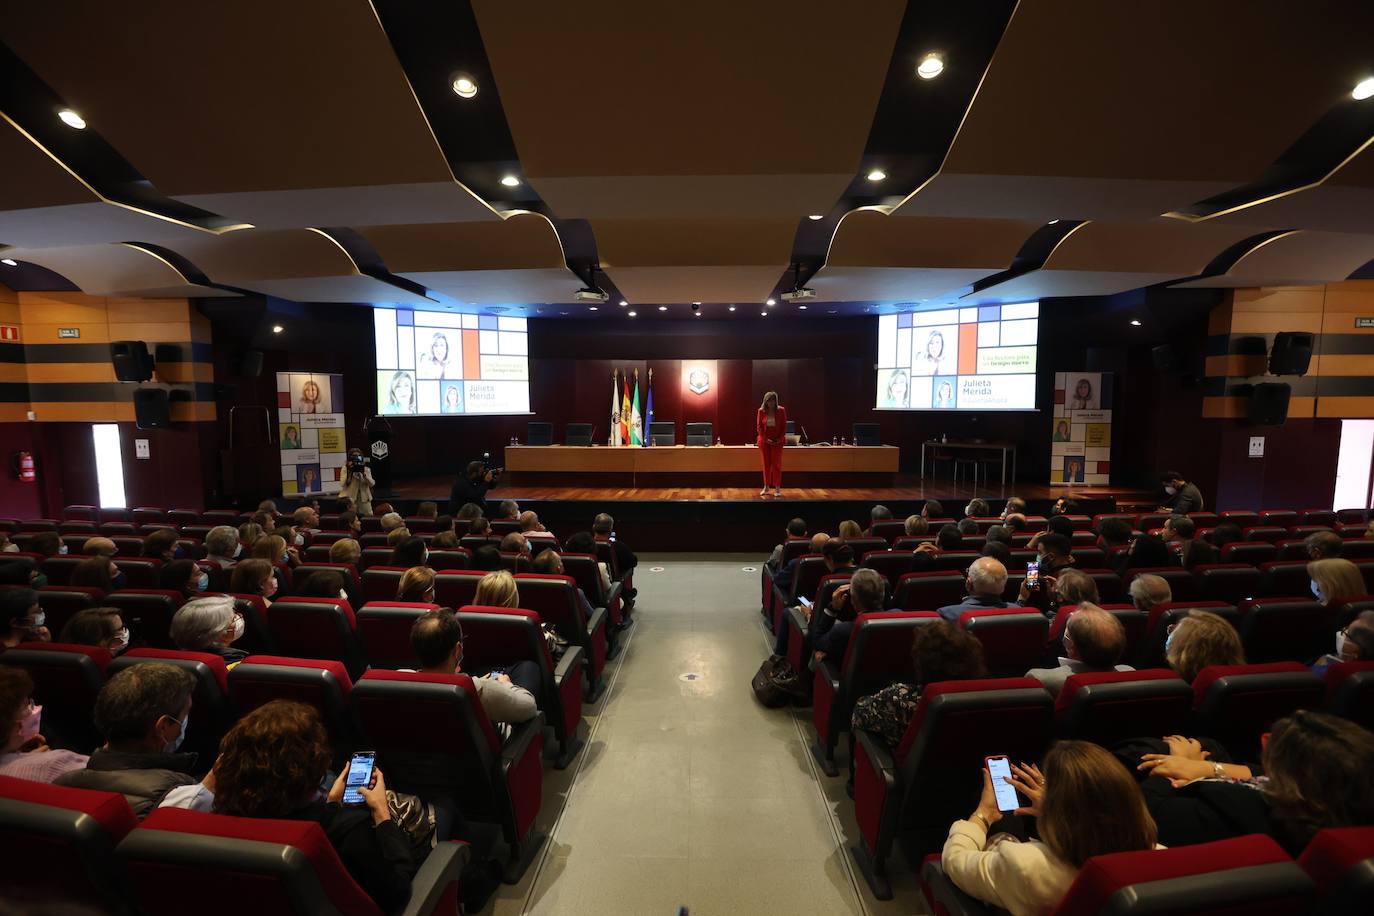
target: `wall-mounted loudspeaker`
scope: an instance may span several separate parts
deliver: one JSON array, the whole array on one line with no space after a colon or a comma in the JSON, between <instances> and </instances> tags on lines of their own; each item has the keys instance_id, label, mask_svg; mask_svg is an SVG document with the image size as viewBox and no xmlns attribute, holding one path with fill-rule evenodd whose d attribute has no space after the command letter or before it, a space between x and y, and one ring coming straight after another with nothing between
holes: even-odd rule
<instances>
[{"instance_id":1,"label":"wall-mounted loudspeaker","mask_svg":"<svg viewBox=\"0 0 1374 916\"><path fill-rule=\"evenodd\" d=\"M263 350L248 350L243 355L240 367L240 374L247 378L256 378L261 375L263 368Z\"/></svg>"},{"instance_id":2,"label":"wall-mounted loudspeaker","mask_svg":"<svg viewBox=\"0 0 1374 916\"><path fill-rule=\"evenodd\" d=\"M1314 335L1306 332L1279 332L1275 337L1269 360L1269 371L1275 375L1305 375L1309 368L1314 342Z\"/></svg>"},{"instance_id":3,"label":"wall-mounted loudspeaker","mask_svg":"<svg viewBox=\"0 0 1374 916\"><path fill-rule=\"evenodd\" d=\"M122 381L143 382L152 379L154 367L154 361L145 341L115 341L110 344L111 359L117 380Z\"/></svg>"},{"instance_id":4,"label":"wall-mounted loudspeaker","mask_svg":"<svg viewBox=\"0 0 1374 916\"><path fill-rule=\"evenodd\" d=\"M1248 419L1254 425L1280 426L1286 421L1291 393L1291 386L1286 383L1262 383L1253 386L1248 404Z\"/></svg>"},{"instance_id":5,"label":"wall-mounted loudspeaker","mask_svg":"<svg viewBox=\"0 0 1374 916\"><path fill-rule=\"evenodd\" d=\"M168 391L162 388L138 388L133 393L137 429L164 428L170 425L170 409Z\"/></svg>"}]
</instances>

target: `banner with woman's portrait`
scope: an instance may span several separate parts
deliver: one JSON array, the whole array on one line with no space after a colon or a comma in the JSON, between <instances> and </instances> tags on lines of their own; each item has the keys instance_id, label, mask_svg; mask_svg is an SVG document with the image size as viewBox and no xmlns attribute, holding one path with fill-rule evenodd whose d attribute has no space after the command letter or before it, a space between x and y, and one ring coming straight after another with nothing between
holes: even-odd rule
<instances>
[{"instance_id":1,"label":"banner with woman's portrait","mask_svg":"<svg viewBox=\"0 0 1374 916\"><path fill-rule=\"evenodd\" d=\"M277 372L277 419L283 496L338 493L346 454L344 426L343 376L338 374Z\"/></svg>"},{"instance_id":2,"label":"banner with woman's portrait","mask_svg":"<svg viewBox=\"0 0 1374 916\"><path fill-rule=\"evenodd\" d=\"M1112 377L1110 373L1079 372L1069 373L1060 372L1055 374L1054 416L1052 421L1050 480L1051 485L1072 486L1108 485L1110 480Z\"/></svg>"}]
</instances>

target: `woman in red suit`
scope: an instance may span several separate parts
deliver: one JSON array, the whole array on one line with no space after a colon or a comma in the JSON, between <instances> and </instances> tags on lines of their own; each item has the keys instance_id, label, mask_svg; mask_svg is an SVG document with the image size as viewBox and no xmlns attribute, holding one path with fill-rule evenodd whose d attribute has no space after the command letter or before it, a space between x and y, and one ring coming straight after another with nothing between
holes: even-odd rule
<instances>
[{"instance_id":1,"label":"woman in red suit","mask_svg":"<svg viewBox=\"0 0 1374 916\"><path fill-rule=\"evenodd\" d=\"M778 395L775 391L768 391L757 413L757 444L761 451L764 485L760 492L761 497L767 496L768 488L773 488L775 496L781 496L780 484L782 459L787 423L786 409L780 406Z\"/></svg>"}]
</instances>

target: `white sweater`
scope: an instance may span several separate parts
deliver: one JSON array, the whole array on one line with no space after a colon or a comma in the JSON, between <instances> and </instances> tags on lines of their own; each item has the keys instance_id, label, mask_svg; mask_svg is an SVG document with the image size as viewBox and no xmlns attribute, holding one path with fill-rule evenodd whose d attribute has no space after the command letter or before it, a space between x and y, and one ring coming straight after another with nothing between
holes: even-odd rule
<instances>
[{"instance_id":1,"label":"white sweater","mask_svg":"<svg viewBox=\"0 0 1374 916\"><path fill-rule=\"evenodd\" d=\"M1076 876L1077 870L1057 857L1040 841L1019 842L1007 835L987 849L987 833L982 825L975 821L961 820L952 824L941 858L942 868L957 887L972 896L1008 910L1014 916L1038 916L1051 910L1065 895Z\"/></svg>"}]
</instances>

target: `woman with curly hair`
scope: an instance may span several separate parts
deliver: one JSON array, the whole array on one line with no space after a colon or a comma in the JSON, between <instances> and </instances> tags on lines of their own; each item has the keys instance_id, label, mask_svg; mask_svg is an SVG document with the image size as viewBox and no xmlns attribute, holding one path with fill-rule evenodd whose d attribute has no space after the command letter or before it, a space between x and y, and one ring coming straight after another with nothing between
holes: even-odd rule
<instances>
[{"instance_id":1,"label":"woman with curly hair","mask_svg":"<svg viewBox=\"0 0 1374 916\"><path fill-rule=\"evenodd\" d=\"M392 821L382 771L374 768L374 783L359 790L366 803L359 807L341 805L347 769L340 773L326 797L319 789L331 762L330 744L318 713L311 705L276 699L243 716L224 738L207 786L214 794L212 809L215 813L244 817L314 821L320 824L347 871L384 912L398 912L408 900L411 882L421 864L413 860L409 836Z\"/></svg>"},{"instance_id":2,"label":"woman with curly hair","mask_svg":"<svg viewBox=\"0 0 1374 916\"><path fill-rule=\"evenodd\" d=\"M1171 626L1165 644L1166 662L1183 679L1191 683L1202 669L1215 665L1245 665L1244 650L1239 635L1233 626L1219 615L1193 608L1181 620Z\"/></svg>"}]
</instances>

